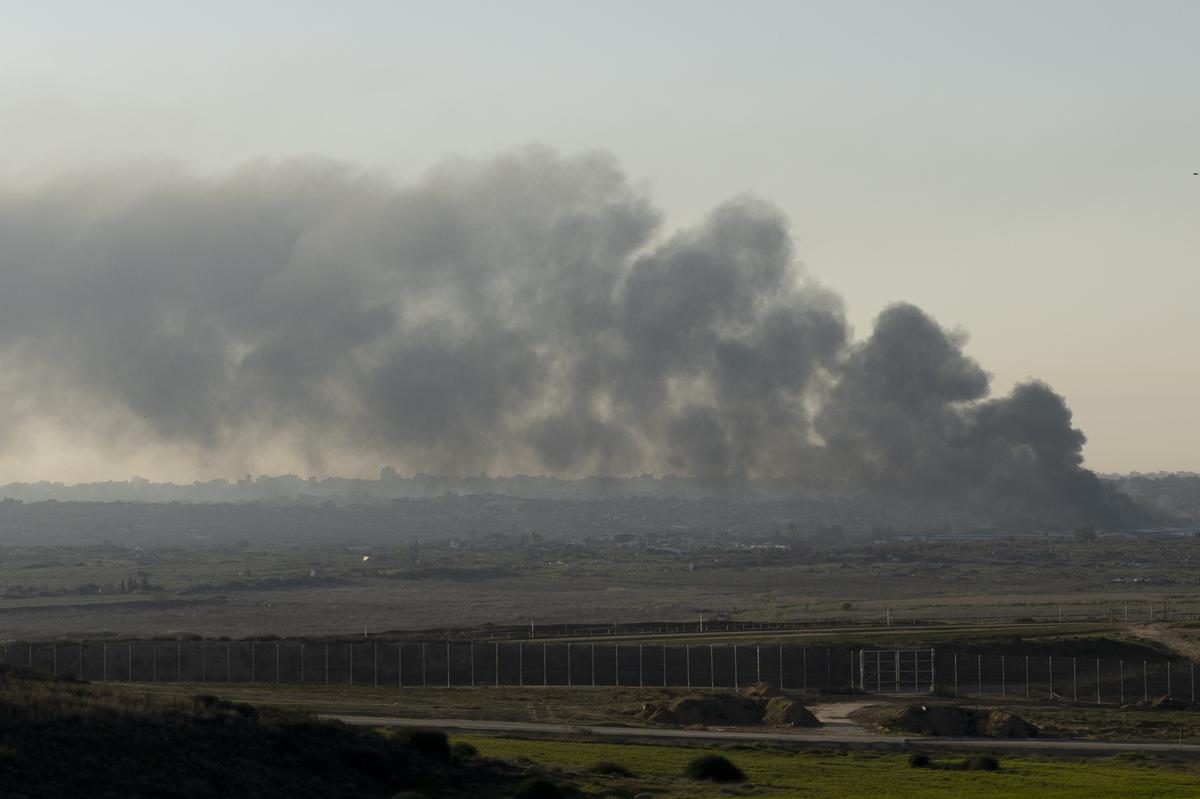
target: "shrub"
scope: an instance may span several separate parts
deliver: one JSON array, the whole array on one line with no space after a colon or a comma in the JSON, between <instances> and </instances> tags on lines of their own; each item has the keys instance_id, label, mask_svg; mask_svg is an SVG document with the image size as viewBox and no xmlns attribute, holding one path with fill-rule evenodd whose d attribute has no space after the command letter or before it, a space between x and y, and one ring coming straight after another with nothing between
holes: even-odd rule
<instances>
[{"instance_id":1,"label":"shrub","mask_svg":"<svg viewBox=\"0 0 1200 799\"><path fill-rule=\"evenodd\" d=\"M912 768L929 768L933 765L931 759L928 755L920 753L911 753L908 758L908 766Z\"/></svg>"},{"instance_id":2,"label":"shrub","mask_svg":"<svg viewBox=\"0 0 1200 799\"><path fill-rule=\"evenodd\" d=\"M685 768L685 775L694 780L704 780L723 783L742 782L746 779L744 773L733 763L725 757L718 755L705 755L692 760Z\"/></svg>"},{"instance_id":3,"label":"shrub","mask_svg":"<svg viewBox=\"0 0 1200 799\"><path fill-rule=\"evenodd\" d=\"M995 771L999 769L1000 765L997 759L990 755L979 754L969 756L961 763L961 769L971 771L977 770L990 771Z\"/></svg>"},{"instance_id":4,"label":"shrub","mask_svg":"<svg viewBox=\"0 0 1200 799\"><path fill-rule=\"evenodd\" d=\"M522 781L517 787L514 795L519 799L562 799L564 795L561 789L554 783L544 779L535 777L531 777Z\"/></svg>"},{"instance_id":5,"label":"shrub","mask_svg":"<svg viewBox=\"0 0 1200 799\"><path fill-rule=\"evenodd\" d=\"M592 766L591 771L594 773L612 776L629 777L637 776L631 770L617 763L610 761L601 761Z\"/></svg>"},{"instance_id":6,"label":"shrub","mask_svg":"<svg viewBox=\"0 0 1200 799\"><path fill-rule=\"evenodd\" d=\"M451 752L453 758L461 760L474 758L479 754L478 750L472 743L461 741L452 745Z\"/></svg>"},{"instance_id":7,"label":"shrub","mask_svg":"<svg viewBox=\"0 0 1200 799\"><path fill-rule=\"evenodd\" d=\"M451 753L448 737L445 732L437 730L427 730L418 729L407 731L404 735L404 739L410 749L426 757L441 760L448 760Z\"/></svg>"}]
</instances>

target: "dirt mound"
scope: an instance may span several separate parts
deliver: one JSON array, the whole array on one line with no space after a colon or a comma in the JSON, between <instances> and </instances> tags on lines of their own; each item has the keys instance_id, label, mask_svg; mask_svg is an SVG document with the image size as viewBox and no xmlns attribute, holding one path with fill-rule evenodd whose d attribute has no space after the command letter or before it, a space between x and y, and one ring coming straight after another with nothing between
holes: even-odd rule
<instances>
[{"instance_id":1,"label":"dirt mound","mask_svg":"<svg viewBox=\"0 0 1200 799\"><path fill-rule=\"evenodd\" d=\"M768 682L760 681L741 689L740 695L747 698L768 697L781 697L786 695L783 692Z\"/></svg>"},{"instance_id":2,"label":"dirt mound","mask_svg":"<svg viewBox=\"0 0 1200 799\"><path fill-rule=\"evenodd\" d=\"M819 726L817 719L801 704L785 696L742 696L729 694L683 696L664 703L648 703L642 707L641 717L651 722L681 726L704 725L756 725L791 726Z\"/></svg>"},{"instance_id":3,"label":"dirt mound","mask_svg":"<svg viewBox=\"0 0 1200 799\"><path fill-rule=\"evenodd\" d=\"M890 731L906 732L929 736L966 737L1020 738L1036 737L1039 733L1038 728L1013 714L998 710L946 705L914 705L888 710L877 718L877 724Z\"/></svg>"},{"instance_id":4,"label":"dirt mound","mask_svg":"<svg viewBox=\"0 0 1200 799\"><path fill-rule=\"evenodd\" d=\"M818 727L820 723L813 713L799 703L784 696L777 696L769 699L764 709L763 716L763 723L773 726L808 727Z\"/></svg>"},{"instance_id":5,"label":"dirt mound","mask_svg":"<svg viewBox=\"0 0 1200 799\"><path fill-rule=\"evenodd\" d=\"M1164 695L1149 700L1123 705L1121 709L1141 709L1164 710L1183 710L1190 709L1194 706L1187 701L1177 698Z\"/></svg>"}]
</instances>

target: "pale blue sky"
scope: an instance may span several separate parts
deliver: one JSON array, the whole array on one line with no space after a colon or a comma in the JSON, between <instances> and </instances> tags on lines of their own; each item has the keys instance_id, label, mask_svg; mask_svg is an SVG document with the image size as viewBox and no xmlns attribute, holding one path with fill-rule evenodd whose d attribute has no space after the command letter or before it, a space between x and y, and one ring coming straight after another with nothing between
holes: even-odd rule
<instances>
[{"instance_id":1,"label":"pale blue sky","mask_svg":"<svg viewBox=\"0 0 1200 799\"><path fill-rule=\"evenodd\" d=\"M820 279L844 295L859 333L888 301L909 300L973 334L969 351L994 373L998 392L1025 376L1040 376L1066 395L1089 439L1088 465L1104 470L1200 469L1200 356L1200 269L1200 90L1200 3L1192 2L475 2L0 2L0 123L5 149L0 178L19 183L71 168L168 158L201 170L221 169L251 158L320 155L374 164L403 176L417 174L445 155L484 156L535 140L569 151L609 149L667 212L670 227L688 223L733 194L749 191L772 199L791 216L800 256Z\"/></svg>"}]
</instances>

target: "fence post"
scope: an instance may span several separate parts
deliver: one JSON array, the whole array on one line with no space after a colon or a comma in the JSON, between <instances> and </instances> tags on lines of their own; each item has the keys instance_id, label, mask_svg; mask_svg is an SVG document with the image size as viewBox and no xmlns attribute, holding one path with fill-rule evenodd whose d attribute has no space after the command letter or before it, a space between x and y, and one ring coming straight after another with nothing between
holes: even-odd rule
<instances>
[{"instance_id":1,"label":"fence post","mask_svg":"<svg viewBox=\"0 0 1200 799\"><path fill-rule=\"evenodd\" d=\"M784 691L784 665L782 643L778 647L779 673L779 690ZM804 659L805 673L803 679L803 686L804 692L807 692L806 650L804 648Z\"/></svg>"},{"instance_id":2,"label":"fence post","mask_svg":"<svg viewBox=\"0 0 1200 799\"><path fill-rule=\"evenodd\" d=\"M494 683L495 687L499 687L500 683L499 660L499 643L498 641L494 643Z\"/></svg>"},{"instance_id":3,"label":"fence post","mask_svg":"<svg viewBox=\"0 0 1200 799\"><path fill-rule=\"evenodd\" d=\"M979 697L982 698L982 689L981 666L981 654L977 653L977 692Z\"/></svg>"},{"instance_id":4,"label":"fence post","mask_svg":"<svg viewBox=\"0 0 1200 799\"><path fill-rule=\"evenodd\" d=\"M807 694L807 648L805 645L802 649L802 692ZM780 689L783 690L782 681L783 683L782 670L782 656L781 658L780 681Z\"/></svg>"},{"instance_id":5,"label":"fence post","mask_svg":"<svg viewBox=\"0 0 1200 799\"><path fill-rule=\"evenodd\" d=\"M596 684L595 677L595 644L591 642L590 647L591 673L591 684L594 688Z\"/></svg>"},{"instance_id":6,"label":"fence post","mask_svg":"<svg viewBox=\"0 0 1200 799\"><path fill-rule=\"evenodd\" d=\"M686 677L686 685L689 689L691 687L690 670L690 645L685 644L685 655Z\"/></svg>"},{"instance_id":7,"label":"fence post","mask_svg":"<svg viewBox=\"0 0 1200 799\"><path fill-rule=\"evenodd\" d=\"M470 673L470 683L471 687L475 687L475 672L474 649L474 641L469 642Z\"/></svg>"},{"instance_id":8,"label":"fence post","mask_svg":"<svg viewBox=\"0 0 1200 799\"><path fill-rule=\"evenodd\" d=\"M422 687L427 687L427 642L421 642L421 671Z\"/></svg>"},{"instance_id":9,"label":"fence post","mask_svg":"<svg viewBox=\"0 0 1200 799\"><path fill-rule=\"evenodd\" d=\"M954 681L954 692L955 696L959 696L959 686L958 667L957 652L954 652L953 657Z\"/></svg>"},{"instance_id":10,"label":"fence post","mask_svg":"<svg viewBox=\"0 0 1200 799\"><path fill-rule=\"evenodd\" d=\"M1025 698L1030 699L1029 658L1027 654L1025 657Z\"/></svg>"},{"instance_id":11,"label":"fence post","mask_svg":"<svg viewBox=\"0 0 1200 799\"><path fill-rule=\"evenodd\" d=\"M1171 673L1171 664L1168 659L1166 663L1167 691L1167 695L1166 693L1168 699L1172 698ZM1165 616L1165 610L1164 612L1164 618Z\"/></svg>"},{"instance_id":12,"label":"fence post","mask_svg":"<svg viewBox=\"0 0 1200 799\"><path fill-rule=\"evenodd\" d=\"M304 684L305 680L305 643L301 640L300 647L300 662L299 666L300 676L300 684Z\"/></svg>"},{"instance_id":13,"label":"fence post","mask_svg":"<svg viewBox=\"0 0 1200 799\"><path fill-rule=\"evenodd\" d=\"M620 672L619 649L619 643L614 643L614 683L618 688L620 685Z\"/></svg>"},{"instance_id":14,"label":"fence post","mask_svg":"<svg viewBox=\"0 0 1200 799\"><path fill-rule=\"evenodd\" d=\"M128 649L127 672L128 682L132 682L132 644L128 644Z\"/></svg>"},{"instance_id":15,"label":"fence post","mask_svg":"<svg viewBox=\"0 0 1200 799\"><path fill-rule=\"evenodd\" d=\"M548 666L547 643L542 644L543 688L548 687ZM570 673L570 663L568 658L568 676Z\"/></svg>"},{"instance_id":16,"label":"fence post","mask_svg":"<svg viewBox=\"0 0 1200 799\"><path fill-rule=\"evenodd\" d=\"M1143 680L1144 698L1144 702L1148 702L1148 670L1146 661L1144 659L1143 664Z\"/></svg>"},{"instance_id":17,"label":"fence post","mask_svg":"<svg viewBox=\"0 0 1200 799\"><path fill-rule=\"evenodd\" d=\"M1124 697L1124 688L1123 665L1123 659L1119 659L1119 679L1120 685L1119 690L1120 702L1121 706L1125 704Z\"/></svg>"},{"instance_id":18,"label":"fence post","mask_svg":"<svg viewBox=\"0 0 1200 799\"><path fill-rule=\"evenodd\" d=\"M102 681L107 682L107 643L102 644Z\"/></svg>"},{"instance_id":19,"label":"fence post","mask_svg":"<svg viewBox=\"0 0 1200 799\"><path fill-rule=\"evenodd\" d=\"M378 688L378 641L375 641L373 651L373 678L374 686ZM278 658L278 646L277 644L276 652Z\"/></svg>"},{"instance_id":20,"label":"fence post","mask_svg":"<svg viewBox=\"0 0 1200 799\"><path fill-rule=\"evenodd\" d=\"M1053 684L1053 657L1048 655L1049 673L1050 700L1053 701L1054 697Z\"/></svg>"},{"instance_id":21,"label":"fence post","mask_svg":"<svg viewBox=\"0 0 1200 799\"><path fill-rule=\"evenodd\" d=\"M761 645L756 645L756 682L761 682ZM735 646L735 668L737 659L736 656L736 643ZM735 678L735 685L736 683L736 676Z\"/></svg>"},{"instance_id":22,"label":"fence post","mask_svg":"<svg viewBox=\"0 0 1200 799\"><path fill-rule=\"evenodd\" d=\"M567 648L567 684L569 687L573 685L572 670L572 644L568 641Z\"/></svg>"},{"instance_id":23,"label":"fence post","mask_svg":"<svg viewBox=\"0 0 1200 799\"><path fill-rule=\"evenodd\" d=\"M665 644L662 647L662 676L663 686L666 687L668 683L667 674L667 648Z\"/></svg>"},{"instance_id":24,"label":"fence post","mask_svg":"<svg viewBox=\"0 0 1200 799\"><path fill-rule=\"evenodd\" d=\"M519 642L518 644L519 660L519 685L523 687L524 685L523 656L523 643Z\"/></svg>"},{"instance_id":25,"label":"fence post","mask_svg":"<svg viewBox=\"0 0 1200 799\"><path fill-rule=\"evenodd\" d=\"M327 685L329 682L329 646L327 642L324 646L324 681Z\"/></svg>"},{"instance_id":26,"label":"fence post","mask_svg":"<svg viewBox=\"0 0 1200 799\"><path fill-rule=\"evenodd\" d=\"M231 682L231 662L230 645L228 642L225 647L226 661L226 683Z\"/></svg>"},{"instance_id":27,"label":"fence post","mask_svg":"<svg viewBox=\"0 0 1200 799\"><path fill-rule=\"evenodd\" d=\"M639 687L644 687L643 652L643 645L639 643L638 646L638 683Z\"/></svg>"},{"instance_id":28,"label":"fence post","mask_svg":"<svg viewBox=\"0 0 1200 799\"><path fill-rule=\"evenodd\" d=\"M275 649L276 684L281 683L280 670L280 645L276 641ZM376 676L377 674L377 662L376 663ZM375 660L377 661L377 655Z\"/></svg>"},{"instance_id":29,"label":"fence post","mask_svg":"<svg viewBox=\"0 0 1200 799\"><path fill-rule=\"evenodd\" d=\"M1077 693L1077 657L1072 657L1073 667L1073 702L1078 702Z\"/></svg>"},{"instance_id":30,"label":"fence post","mask_svg":"<svg viewBox=\"0 0 1200 799\"><path fill-rule=\"evenodd\" d=\"M1006 670L1005 655L1001 654L1001 677L1002 699L1006 699Z\"/></svg>"},{"instance_id":31,"label":"fence post","mask_svg":"<svg viewBox=\"0 0 1200 799\"><path fill-rule=\"evenodd\" d=\"M157 644L151 641L152 661L152 684L157 682Z\"/></svg>"},{"instance_id":32,"label":"fence post","mask_svg":"<svg viewBox=\"0 0 1200 799\"><path fill-rule=\"evenodd\" d=\"M445 648L446 652L446 688L451 686L451 647L449 639L447 639Z\"/></svg>"},{"instance_id":33,"label":"fence post","mask_svg":"<svg viewBox=\"0 0 1200 799\"><path fill-rule=\"evenodd\" d=\"M1096 661L1096 682L1097 704L1101 704L1100 674L1100 667L1099 658Z\"/></svg>"}]
</instances>

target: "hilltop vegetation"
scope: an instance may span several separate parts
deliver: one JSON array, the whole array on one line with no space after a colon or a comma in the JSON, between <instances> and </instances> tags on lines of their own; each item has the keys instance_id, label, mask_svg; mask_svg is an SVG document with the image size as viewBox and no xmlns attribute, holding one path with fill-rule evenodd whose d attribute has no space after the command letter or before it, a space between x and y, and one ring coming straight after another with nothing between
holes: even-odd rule
<instances>
[{"instance_id":1,"label":"hilltop vegetation","mask_svg":"<svg viewBox=\"0 0 1200 799\"><path fill-rule=\"evenodd\" d=\"M0 669L0 781L6 797L187 797L389 797L406 790L429 796L445 795L450 784L455 796L493 796L505 793L518 783L521 775L502 762L452 758L444 735L433 733L384 735L317 720L309 716L225 701L212 696L158 697L46 677L5 667Z\"/></svg>"}]
</instances>

